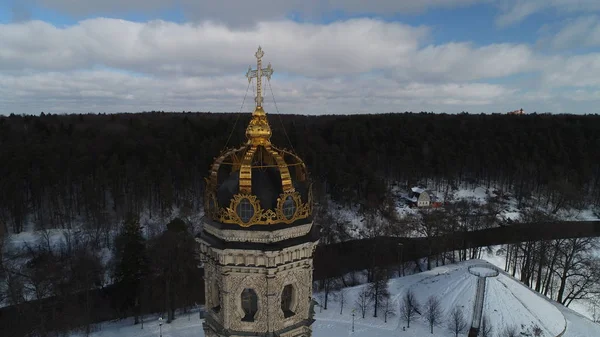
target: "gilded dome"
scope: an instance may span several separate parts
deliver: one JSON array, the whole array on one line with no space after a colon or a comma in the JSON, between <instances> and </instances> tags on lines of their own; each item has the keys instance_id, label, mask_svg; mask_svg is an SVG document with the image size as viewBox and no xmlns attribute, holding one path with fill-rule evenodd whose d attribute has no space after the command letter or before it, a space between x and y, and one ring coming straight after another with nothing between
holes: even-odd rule
<instances>
[{"instance_id":1,"label":"gilded dome","mask_svg":"<svg viewBox=\"0 0 600 337\"><path fill-rule=\"evenodd\" d=\"M312 195L306 167L303 161L292 152L272 145L270 139L272 132L265 112L261 105L262 101L261 90L257 90L256 106L246 130L247 143L239 147L225 150L215 160L211 167L205 194L205 212L213 220L221 223L234 224L244 227L259 225L291 224L303 219L309 218L312 212ZM260 75L270 77L272 68L261 69L262 50L256 53L258 61L258 69L263 71L249 71L247 77L257 79L257 88L261 88Z\"/></svg>"}]
</instances>

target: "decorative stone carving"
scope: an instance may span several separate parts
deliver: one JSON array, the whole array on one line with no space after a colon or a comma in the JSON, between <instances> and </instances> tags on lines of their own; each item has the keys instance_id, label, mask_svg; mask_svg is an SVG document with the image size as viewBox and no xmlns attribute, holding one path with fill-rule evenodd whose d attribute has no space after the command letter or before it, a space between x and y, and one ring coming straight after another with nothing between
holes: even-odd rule
<instances>
[{"instance_id":1,"label":"decorative stone carving","mask_svg":"<svg viewBox=\"0 0 600 337\"><path fill-rule=\"evenodd\" d=\"M280 251L268 252L236 250L227 250L219 251L216 255L225 257L229 256L236 260L237 265L218 265L222 259L205 258L206 305L209 313L226 331L265 333L269 331L279 331L309 319L309 315L312 285L312 254L316 242L288 247ZM241 301L241 293L246 288L252 288L257 295L257 311L253 322L242 321L244 314ZM283 289L288 284L293 285L294 293L292 302L294 315L286 318L281 307L281 297ZM257 266L257 256L261 256L265 261L281 261L273 268L268 268L265 264ZM218 305L214 292L221 288L221 308L219 312L215 312L210 309ZM305 330L299 329L298 333L306 334ZM295 334L290 335L288 330L285 335L292 336L300 336ZM206 252L213 251L209 248Z\"/></svg>"},{"instance_id":2,"label":"decorative stone carving","mask_svg":"<svg viewBox=\"0 0 600 337\"><path fill-rule=\"evenodd\" d=\"M270 292L276 294L274 310L276 317L274 329L279 330L303 320L308 319L312 285L312 269L305 266L284 271L277 274L271 287ZM285 317L280 305L281 301L281 295L284 287L289 284L293 285L295 291L292 311L296 314L285 319Z\"/></svg>"},{"instance_id":3,"label":"decorative stone carving","mask_svg":"<svg viewBox=\"0 0 600 337\"><path fill-rule=\"evenodd\" d=\"M231 242L251 242L260 243L277 242L308 234L312 227L312 223L282 229L274 231L260 231L238 230L229 230L217 228L209 223L204 223L204 230L218 238Z\"/></svg>"},{"instance_id":4,"label":"decorative stone carving","mask_svg":"<svg viewBox=\"0 0 600 337\"><path fill-rule=\"evenodd\" d=\"M196 239L199 244L200 251L203 262L207 263L208 259L213 260L220 265L231 265L265 267L275 267L292 262L308 259L312 259L312 255L315 248L313 243L307 243L286 248L278 252L265 252L257 250L242 250L230 249L220 250L212 248L200 239Z\"/></svg>"}]
</instances>

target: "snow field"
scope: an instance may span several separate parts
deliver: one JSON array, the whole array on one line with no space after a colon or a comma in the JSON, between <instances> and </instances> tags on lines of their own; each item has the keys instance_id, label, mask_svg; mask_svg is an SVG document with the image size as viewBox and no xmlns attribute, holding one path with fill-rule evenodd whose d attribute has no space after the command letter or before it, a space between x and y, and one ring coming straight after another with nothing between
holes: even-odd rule
<instances>
[{"instance_id":1,"label":"snow field","mask_svg":"<svg viewBox=\"0 0 600 337\"><path fill-rule=\"evenodd\" d=\"M542 336L549 337L558 336L568 324L562 337L600 337L600 326L573 311L558 304L548 301L506 274L501 272L498 277L487 278L484 314L488 316L496 334L508 326L514 326L525 335L534 336L532 330L536 325L542 329ZM352 332L352 310L359 292L369 285L361 285L344 289L345 297L343 312L340 316L340 297L330 294L327 311L315 306L315 322L312 326L314 337L340 337L344 336L361 337L416 337L431 336L427 323L422 316L412 322L409 329L403 330L404 323L398 315L388 318L388 322L384 323L382 311L377 318L373 317L372 304L363 320L359 309L355 310L354 323L354 332ZM484 262L480 260L472 260L453 265L439 267L430 271L389 280L389 291L397 313L401 298L410 288L422 305L430 295L438 296L446 314L456 306L461 308L470 327L477 277L469 273L468 268L475 265L479 266ZM145 337L158 336L159 332L157 317L146 317L143 331L139 325L132 325L132 319L116 322L108 322L103 324L100 331L92 332L91 337ZM162 324L163 337L203 337L202 322L197 313L183 314L170 324ZM434 336L450 337L454 335L447 329L446 319L444 323L434 329ZM71 336L78 337L85 335L78 333ZM315 294L316 300L321 297Z\"/></svg>"}]
</instances>

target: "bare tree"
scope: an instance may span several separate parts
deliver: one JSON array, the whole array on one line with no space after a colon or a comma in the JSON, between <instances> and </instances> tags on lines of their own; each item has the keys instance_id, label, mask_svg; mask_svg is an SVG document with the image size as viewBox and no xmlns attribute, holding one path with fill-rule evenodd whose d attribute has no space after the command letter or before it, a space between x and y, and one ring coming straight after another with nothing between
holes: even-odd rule
<instances>
[{"instance_id":1,"label":"bare tree","mask_svg":"<svg viewBox=\"0 0 600 337\"><path fill-rule=\"evenodd\" d=\"M442 228L446 226L441 225L448 217L444 211L438 210L421 210L420 214L420 218L414 218L414 221L412 225L415 231L421 235L429 238L437 236L442 234ZM433 257L432 254L434 248L431 242L427 247L428 252L427 261L427 270L431 270L431 261Z\"/></svg>"},{"instance_id":2,"label":"bare tree","mask_svg":"<svg viewBox=\"0 0 600 337\"><path fill-rule=\"evenodd\" d=\"M325 311L326 310L327 310L329 295L331 292L335 292L336 290L340 289L341 285L338 278L329 277L321 281L319 281L319 285L321 292L322 290L323 296L321 305Z\"/></svg>"},{"instance_id":3,"label":"bare tree","mask_svg":"<svg viewBox=\"0 0 600 337\"><path fill-rule=\"evenodd\" d=\"M556 300L564 305L569 305L572 300L586 298L589 287L595 283L594 267L597 263L593 257L591 252L598 247L598 242L596 238L575 238L566 240L564 244L561 248L561 258L558 263L559 269L558 274L560 282Z\"/></svg>"},{"instance_id":4,"label":"bare tree","mask_svg":"<svg viewBox=\"0 0 600 337\"><path fill-rule=\"evenodd\" d=\"M481 337L492 337L493 329L493 327L487 315L483 315L481 324L479 332L480 336Z\"/></svg>"},{"instance_id":5,"label":"bare tree","mask_svg":"<svg viewBox=\"0 0 600 337\"><path fill-rule=\"evenodd\" d=\"M326 300L326 294L323 292L321 292L317 294L316 297L318 299L319 307L319 312L322 313L323 309L327 310L326 309L324 304Z\"/></svg>"},{"instance_id":6,"label":"bare tree","mask_svg":"<svg viewBox=\"0 0 600 337\"><path fill-rule=\"evenodd\" d=\"M361 310L362 318L365 318L366 312L368 307L371 303L372 299L372 295L367 287L364 287L359 294L355 303L356 307Z\"/></svg>"},{"instance_id":7,"label":"bare tree","mask_svg":"<svg viewBox=\"0 0 600 337\"><path fill-rule=\"evenodd\" d=\"M6 298L9 304L16 306L26 301L26 295L25 280L22 274L15 272L12 270L7 269L6 278Z\"/></svg>"},{"instance_id":8,"label":"bare tree","mask_svg":"<svg viewBox=\"0 0 600 337\"><path fill-rule=\"evenodd\" d=\"M344 305L346 301L346 293L345 289L340 289L336 294L336 296L340 305L340 315L344 314L343 313Z\"/></svg>"},{"instance_id":9,"label":"bare tree","mask_svg":"<svg viewBox=\"0 0 600 337\"><path fill-rule=\"evenodd\" d=\"M455 335L455 337L458 337L459 334L465 332L467 327L467 322L465 318L462 310L457 306L452 311L449 318L448 327Z\"/></svg>"},{"instance_id":10,"label":"bare tree","mask_svg":"<svg viewBox=\"0 0 600 337\"><path fill-rule=\"evenodd\" d=\"M382 305L385 300L389 298L390 295L388 289L388 271L377 266L374 271L374 281L368 286L369 292L373 298L374 309L374 313L373 317L377 317L378 310Z\"/></svg>"},{"instance_id":11,"label":"bare tree","mask_svg":"<svg viewBox=\"0 0 600 337\"><path fill-rule=\"evenodd\" d=\"M518 337L519 335L519 334L516 327L514 326L507 326L502 332L499 336L500 337Z\"/></svg>"},{"instance_id":12,"label":"bare tree","mask_svg":"<svg viewBox=\"0 0 600 337\"><path fill-rule=\"evenodd\" d=\"M387 318L389 317L393 317L396 313L394 305L392 300L388 297L387 297L383 299L381 306L384 316L384 322L387 323Z\"/></svg>"},{"instance_id":13,"label":"bare tree","mask_svg":"<svg viewBox=\"0 0 600 337\"><path fill-rule=\"evenodd\" d=\"M592 320L597 323L600 323L600 297L597 293L589 299L588 307L589 311L592 315Z\"/></svg>"},{"instance_id":14,"label":"bare tree","mask_svg":"<svg viewBox=\"0 0 600 337\"><path fill-rule=\"evenodd\" d=\"M408 290L402 299L400 309L400 313L401 317L405 320L407 324L407 328L410 328L410 324L411 320L415 319L420 313L419 309L419 305L412 290Z\"/></svg>"},{"instance_id":15,"label":"bare tree","mask_svg":"<svg viewBox=\"0 0 600 337\"><path fill-rule=\"evenodd\" d=\"M430 296L427 301L424 308L425 316L429 324L431 334L433 334L433 330L434 326L438 325L442 322L443 312L441 308L441 304L439 298L434 296Z\"/></svg>"}]
</instances>

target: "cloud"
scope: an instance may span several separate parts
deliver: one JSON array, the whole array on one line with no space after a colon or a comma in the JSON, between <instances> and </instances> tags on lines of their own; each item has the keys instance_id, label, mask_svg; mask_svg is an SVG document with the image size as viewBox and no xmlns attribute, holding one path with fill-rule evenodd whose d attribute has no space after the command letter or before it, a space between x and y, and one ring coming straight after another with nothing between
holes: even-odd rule
<instances>
[{"instance_id":1,"label":"cloud","mask_svg":"<svg viewBox=\"0 0 600 337\"><path fill-rule=\"evenodd\" d=\"M385 16L401 13L417 13L432 8L443 8L464 6L479 2L479 0L373 0L369 1L357 0L283 0L279 1L265 0L222 0L218 1L206 0L92 0L85 1L74 0L38 0L38 4L79 17L84 17L90 15L106 15L126 13L132 10L150 13L179 6L187 19L196 21L207 20L223 22L229 25L249 24L257 22L283 19L292 13L296 13L307 19L318 19L323 14L338 11L351 15L367 13Z\"/></svg>"},{"instance_id":2,"label":"cloud","mask_svg":"<svg viewBox=\"0 0 600 337\"><path fill-rule=\"evenodd\" d=\"M575 47L595 47L600 46L600 16L596 15L591 15L589 16L583 16L568 20L562 23L561 28L553 34L546 33L538 42L537 44L549 46L556 50L560 50Z\"/></svg>"},{"instance_id":3,"label":"cloud","mask_svg":"<svg viewBox=\"0 0 600 337\"><path fill-rule=\"evenodd\" d=\"M539 70L543 59L536 58L529 46L510 44L494 44L476 48L469 43L449 43L435 46L428 46L418 51L412 59L411 70L413 76L429 80L441 80L454 81L459 80L463 81L505 77L524 72Z\"/></svg>"},{"instance_id":4,"label":"cloud","mask_svg":"<svg viewBox=\"0 0 600 337\"><path fill-rule=\"evenodd\" d=\"M21 112L63 112L169 110L237 111L246 91L247 81L243 77L248 65L256 63L253 54L260 43L266 52L265 61L272 63L276 73L273 86L280 110L291 113L324 113L379 112L414 110L458 112L463 110L494 111L514 110L516 102L527 102L526 110L543 110L537 106L549 106L558 100L584 102L600 86L600 55L592 54L568 57L542 55L533 51L528 45L503 43L480 46L467 42L427 45L431 33L428 27L418 27L372 19L356 19L324 24L299 23L285 20L260 22L246 30L212 22L182 24L160 21L141 23L114 19L99 18L85 20L68 27L57 27L41 21L33 21L0 25L0 113ZM537 80L538 89L521 87L509 77L525 75ZM583 89L569 97L553 94L556 88ZM494 79L504 79L503 85L484 82ZM253 101L249 97L245 110ZM270 92L264 96L270 102Z\"/></svg>"},{"instance_id":5,"label":"cloud","mask_svg":"<svg viewBox=\"0 0 600 337\"><path fill-rule=\"evenodd\" d=\"M186 111L191 110L237 112L246 89L246 81L240 76L178 78L170 82L148 77L141 77L104 70L100 71L76 71L64 73L53 72L25 75L0 75L0 111L6 113L26 111L31 112L108 112L154 110ZM276 81L273 86L279 109L287 113L358 113L434 109L463 110L465 106L477 106L498 103L515 91L498 85L473 83L469 84L448 83L436 84L413 82L401 85L392 80L380 79L374 82L368 79L354 78L343 81L336 79L315 79L302 78ZM275 112L271 92L265 93L267 111ZM244 111L250 110L253 103L249 97L245 103Z\"/></svg>"},{"instance_id":6,"label":"cloud","mask_svg":"<svg viewBox=\"0 0 600 337\"><path fill-rule=\"evenodd\" d=\"M563 58L555 59L554 66L547 68L542 77L544 85L548 87L589 87L600 86L600 53L591 53L589 54L579 55Z\"/></svg>"},{"instance_id":7,"label":"cloud","mask_svg":"<svg viewBox=\"0 0 600 337\"><path fill-rule=\"evenodd\" d=\"M496 24L502 27L514 24L522 21L534 14L548 10L552 10L559 14L568 13L584 13L588 14L593 12L600 11L600 1L596 0L496 0L495 2L502 13L496 19Z\"/></svg>"},{"instance_id":8,"label":"cloud","mask_svg":"<svg viewBox=\"0 0 600 337\"><path fill-rule=\"evenodd\" d=\"M300 24L287 21L260 23L251 30L234 30L226 26L207 22L200 24L179 24L161 21L142 23L103 18L82 21L77 25L65 28L58 28L44 22L38 21L16 24L0 25L0 42L4 47L0 52L0 69L28 69L51 70L83 69L98 65L139 72L156 74L195 75L217 74L230 71L239 71L253 61L247 55L252 55L257 46L262 43L272 61L285 72L299 72L317 76L345 73L360 73L378 67L398 66L417 47L420 39L427 34L427 29L366 19L359 19L325 25Z\"/></svg>"},{"instance_id":9,"label":"cloud","mask_svg":"<svg viewBox=\"0 0 600 337\"><path fill-rule=\"evenodd\" d=\"M56 71L77 70L105 67L160 77L187 76L208 76L226 73L238 73L254 62L252 56L259 43L266 50L266 62L273 62L276 72L314 77L333 77L379 71L393 75L398 80L408 80L417 77L424 81L464 81L501 77L536 69L540 61L527 45L501 44L475 47L468 43L457 43L423 46L430 29L370 19L355 19L323 25L297 23L289 21L261 22L249 30L233 29L224 25L207 22L199 24L180 24L162 21L139 23L121 20L100 18L82 21L78 25L61 28L39 21L14 24L0 25L0 42L4 47L0 52L0 70L21 71Z\"/></svg>"}]
</instances>

